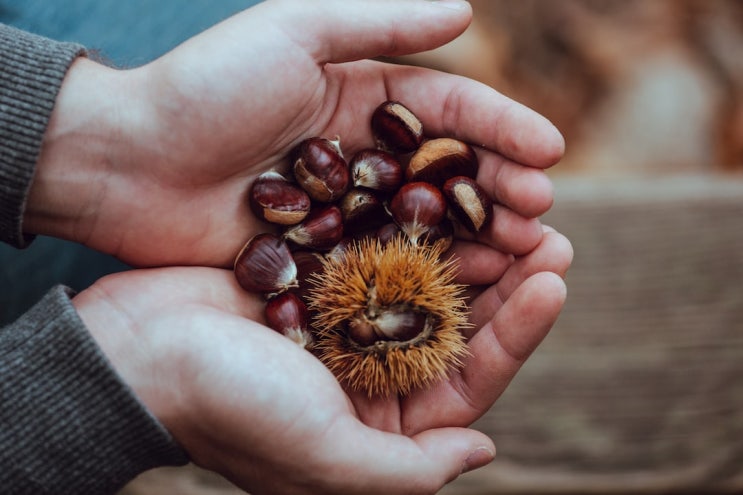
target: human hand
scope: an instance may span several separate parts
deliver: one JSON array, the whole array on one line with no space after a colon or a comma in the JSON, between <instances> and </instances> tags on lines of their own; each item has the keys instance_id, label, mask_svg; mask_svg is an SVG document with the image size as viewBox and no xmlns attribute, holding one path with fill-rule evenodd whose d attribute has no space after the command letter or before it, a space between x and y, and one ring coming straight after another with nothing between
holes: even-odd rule
<instances>
[{"instance_id":1,"label":"human hand","mask_svg":"<svg viewBox=\"0 0 743 495\"><path fill-rule=\"evenodd\" d=\"M306 2L299 0L268 0L200 34L153 63L133 70L113 70L86 59L75 61L65 80L44 143L25 218L26 231L72 239L136 265L189 264L228 266L246 239L266 227L253 218L244 201L251 181L261 172L274 167L283 168L290 147L312 135L340 136L346 155L373 144L368 123L373 108L386 99L401 100L422 119L428 135L456 137L476 145L481 165L478 180L499 202L492 230L481 237L498 249L519 255L530 251L541 241L541 227L536 219L552 204L552 187L542 169L557 162L565 146L559 133L542 117L485 86L463 78L424 69L386 64L362 59L384 55L397 55L431 49L452 39L465 29L472 15L467 2L408 0L375 0Z\"/></svg>"},{"instance_id":2,"label":"human hand","mask_svg":"<svg viewBox=\"0 0 743 495\"><path fill-rule=\"evenodd\" d=\"M310 353L261 324L263 300L238 288L231 271L210 268L171 268L130 271L105 277L72 300L84 322L120 375L200 466L219 472L250 493L299 494L434 493L465 470L476 469L493 459L494 447L490 438L466 427L490 408L529 354L545 336L562 308L566 291L561 278L573 257L569 242L549 228L535 250L515 260L483 245L460 245L459 254L475 248L490 268L463 263L460 282L484 283L491 278L496 281L471 301L473 330L468 336L471 354L461 371L452 373L450 379L404 398L368 399L364 394L347 394L327 369Z\"/></svg>"}]
</instances>

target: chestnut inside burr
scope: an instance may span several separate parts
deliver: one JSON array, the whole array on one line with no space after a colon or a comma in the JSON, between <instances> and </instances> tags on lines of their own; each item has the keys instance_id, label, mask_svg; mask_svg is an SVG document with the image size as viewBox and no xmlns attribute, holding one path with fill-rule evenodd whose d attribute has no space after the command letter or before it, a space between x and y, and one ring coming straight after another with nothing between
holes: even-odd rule
<instances>
[{"instance_id":1,"label":"chestnut inside burr","mask_svg":"<svg viewBox=\"0 0 743 495\"><path fill-rule=\"evenodd\" d=\"M434 327L433 317L428 313L404 304L386 307L381 307L372 302L367 307L357 312L352 318L347 321L345 331L350 341L360 348L370 348L383 349L393 347L409 347L429 337Z\"/></svg>"}]
</instances>

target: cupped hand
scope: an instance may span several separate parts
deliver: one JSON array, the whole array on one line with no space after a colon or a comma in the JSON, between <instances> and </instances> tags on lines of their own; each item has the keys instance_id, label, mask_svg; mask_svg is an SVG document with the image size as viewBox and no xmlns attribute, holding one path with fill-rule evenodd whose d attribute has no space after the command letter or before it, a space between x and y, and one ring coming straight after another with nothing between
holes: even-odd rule
<instances>
[{"instance_id":1,"label":"cupped hand","mask_svg":"<svg viewBox=\"0 0 743 495\"><path fill-rule=\"evenodd\" d=\"M211 268L165 268L130 271L106 277L75 297L73 301L84 322L121 376L199 465L219 472L250 493L303 494L434 493L462 472L482 466L494 458L494 446L488 437L466 427L487 411L555 321L566 297L562 278L573 256L569 242L549 228L534 251L498 265L497 258L509 258L484 245L459 245L455 250L479 249L480 259L493 262L489 271L475 265L463 265L459 281L484 283L487 277L496 280L471 301L473 332L468 335L471 355L462 370L429 389L415 392L406 398L368 399L364 393L348 393L313 355L261 324L263 300L238 288L231 271Z\"/></svg>"},{"instance_id":2,"label":"cupped hand","mask_svg":"<svg viewBox=\"0 0 743 495\"><path fill-rule=\"evenodd\" d=\"M480 83L448 74L368 60L374 57L400 55L434 48L458 36L471 20L471 9L465 1L391 0L324 1L268 0L223 22L193 38L151 64L131 70L112 70L83 58L74 63L64 83L45 142L26 217L27 230L74 239L136 265L190 264L227 266L241 246L254 233L269 228L253 218L246 205L247 189L256 175L271 168L287 169L287 152L302 139L312 136L339 137L346 156L373 143L368 121L374 108L385 99L401 100L420 117L429 136L453 136L476 145L481 164L478 180L500 204L489 244L514 254L527 253L541 241L541 227L536 219L552 204L552 188L543 170L558 161L565 147L561 136L547 120ZM55 177L67 186L61 189Z\"/></svg>"}]
</instances>

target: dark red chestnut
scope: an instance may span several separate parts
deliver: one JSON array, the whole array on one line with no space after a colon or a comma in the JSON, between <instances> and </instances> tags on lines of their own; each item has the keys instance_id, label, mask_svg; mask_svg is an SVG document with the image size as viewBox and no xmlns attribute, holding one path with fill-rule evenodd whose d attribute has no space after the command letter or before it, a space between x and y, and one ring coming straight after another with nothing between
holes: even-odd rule
<instances>
[{"instance_id":1,"label":"dark red chestnut","mask_svg":"<svg viewBox=\"0 0 743 495\"><path fill-rule=\"evenodd\" d=\"M390 222L380 227L376 232L375 236L383 246L388 243L395 237L402 234L402 232L399 226L395 222Z\"/></svg>"},{"instance_id":2,"label":"dark red chestnut","mask_svg":"<svg viewBox=\"0 0 743 495\"><path fill-rule=\"evenodd\" d=\"M344 225L344 232L352 234L376 228L389 221L389 216L386 211L384 204L376 194L372 191L359 188L353 188L344 195L339 204L343 219Z\"/></svg>"},{"instance_id":3,"label":"dark red chestnut","mask_svg":"<svg viewBox=\"0 0 743 495\"><path fill-rule=\"evenodd\" d=\"M440 187L450 178L456 176L466 176L474 179L477 175L478 163L474 150L467 144L459 140L448 138L439 138L426 141L411 158L406 171L406 180L411 181L425 181Z\"/></svg>"},{"instance_id":4,"label":"dark red chestnut","mask_svg":"<svg viewBox=\"0 0 743 495\"><path fill-rule=\"evenodd\" d=\"M418 242L425 245L432 245L436 243L442 243L442 252L448 250L452 245L454 238L454 226L451 220L444 218L441 222L431 227L426 233L422 235Z\"/></svg>"},{"instance_id":5,"label":"dark red chestnut","mask_svg":"<svg viewBox=\"0 0 743 495\"><path fill-rule=\"evenodd\" d=\"M348 189L350 182L350 171L341 151L339 140L331 140L319 137L305 139L295 147L291 154L292 167L296 181L308 194L314 200L327 203L339 199Z\"/></svg>"},{"instance_id":6,"label":"dark red chestnut","mask_svg":"<svg viewBox=\"0 0 743 495\"><path fill-rule=\"evenodd\" d=\"M297 269L288 246L282 239L272 233L262 233L256 235L246 243L236 258L234 265L234 272L239 285L244 289L250 292L269 294L274 294L283 292L298 285L297 278Z\"/></svg>"},{"instance_id":7,"label":"dark red chestnut","mask_svg":"<svg viewBox=\"0 0 743 495\"><path fill-rule=\"evenodd\" d=\"M447 211L446 201L441 191L432 184L425 182L411 182L402 186L392 199L389 206L389 210L395 222L413 243L418 243L419 238L425 234L444 219Z\"/></svg>"},{"instance_id":8,"label":"dark red chestnut","mask_svg":"<svg viewBox=\"0 0 743 495\"><path fill-rule=\"evenodd\" d=\"M298 272L297 277L299 286L296 290L297 294L305 301L309 291L314 286L310 281L311 277L322 273L323 269L323 254L309 250L299 250L292 253Z\"/></svg>"},{"instance_id":9,"label":"dark red chestnut","mask_svg":"<svg viewBox=\"0 0 743 495\"><path fill-rule=\"evenodd\" d=\"M383 149L396 153L408 153L416 150L423 140L423 127L421 121L406 107L397 101L386 101L376 108L372 115L371 122L372 133L378 146Z\"/></svg>"},{"instance_id":10,"label":"dark red chestnut","mask_svg":"<svg viewBox=\"0 0 743 495\"><path fill-rule=\"evenodd\" d=\"M326 205L319 208L313 209L304 221L287 229L284 234L284 238L299 246L322 251L331 249L343 238L343 221L340 209L334 205Z\"/></svg>"},{"instance_id":11,"label":"dark red chestnut","mask_svg":"<svg viewBox=\"0 0 743 495\"><path fill-rule=\"evenodd\" d=\"M295 294L291 292L286 292L269 300L266 305L265 310L265 317L268 326L303 347L309 347L313 339L308 329L309 319L309 312L304 302Z\"/></svg>"},{"instance_id":12,"label":"dark red chestnut","mask_svg":"<svg viewBox=\"0 0 743 495\"><path fill-rule=\"evenodd\" d=\"M374 149L366 149L357 153L352 159L349 165L351 174L352 182L355 187L361 187L385 193L390 193L396 191L402 183L403 179L403 167L394 155L382 150Z\"/></svg>"},{"instance_id":13,"label":"dark red chestnut","mask_svg":"<svg viewBox=\"0 0 743 495\"><path fill-rule=\"evenodd\" d=\"M257 217L268 222L281 225L292 225L301 222L309 213L311 205L310 197L302 188L290 182L282 175L275 171L268 171L260 175L254 180L249 193L249 204L252 211Z\"/></svg>"},{"instance_id":14,"label":"dark red chestnut","mask_svg":"<svg viewBox=\"0 0 743 495\"><path fill-rule=\"evenodd\" d=\"M447 200L454 217L467 229L472 232L476 233L480 231L492 220L493 214L493 202L481 186L475 180L468 177L459 176L448 180L444 185L443 192Z\"/></svg>"}]
</instances>

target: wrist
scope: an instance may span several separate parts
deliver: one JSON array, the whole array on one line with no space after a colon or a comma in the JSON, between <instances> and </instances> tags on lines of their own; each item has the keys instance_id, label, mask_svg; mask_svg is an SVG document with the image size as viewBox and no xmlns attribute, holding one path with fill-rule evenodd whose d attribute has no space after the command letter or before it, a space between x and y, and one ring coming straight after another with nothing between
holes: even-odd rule
<instances>
[{"instance_id":1,"label":"wrist","mask_svg":"<svg viewBox=\"0 0 743 495\"><path fill-rule=\"evenodd\" d=\"M117 167L129 156L130 141L125 130L133 128L129 120L134 115L130 108L124 106L127 90L125 72L112 69L80 56L71 65L64 79L44 136L28 198L23 227L26 233L48 235L86 244L93 232L109 187L112 169Z\"/></svg>"}]
</instances>

